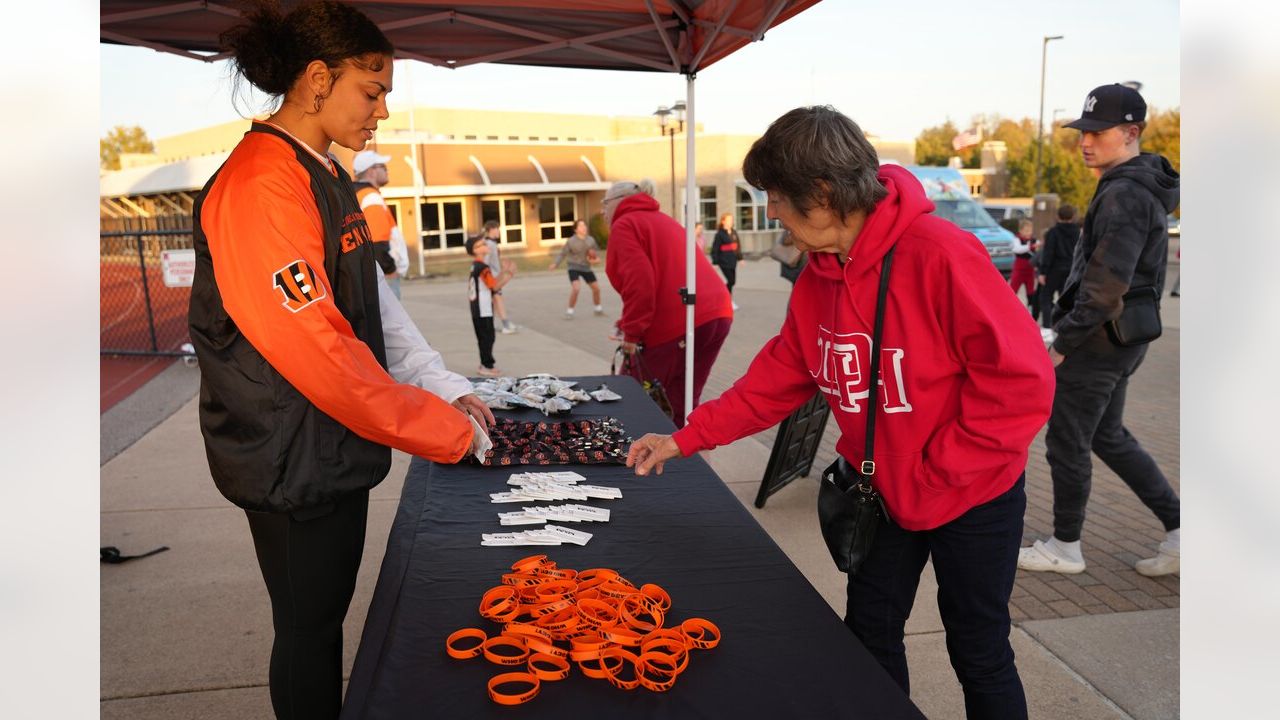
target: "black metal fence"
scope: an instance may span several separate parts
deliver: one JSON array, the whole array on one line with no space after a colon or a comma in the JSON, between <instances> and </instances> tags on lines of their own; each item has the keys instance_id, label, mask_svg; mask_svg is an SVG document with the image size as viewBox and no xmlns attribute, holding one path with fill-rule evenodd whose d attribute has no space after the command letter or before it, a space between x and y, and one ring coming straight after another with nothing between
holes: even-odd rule
<instances>
[{"instance_id":1,"label":"black metal fence","mask_svg":"<svg viewBox=\"0 0 1280 720\"><path fill-rule=\"evenodd\" d=\"M192 249L191 219L188 215L139 219L102 219L100 230L100 352L105 355L146 355L179 356L188 355L182 348L189 340L187 321L190 287L182 284L191 267L188 253L177 252ZM165 266L170 270L166 279Z\"/></svg>"}]
</instances>

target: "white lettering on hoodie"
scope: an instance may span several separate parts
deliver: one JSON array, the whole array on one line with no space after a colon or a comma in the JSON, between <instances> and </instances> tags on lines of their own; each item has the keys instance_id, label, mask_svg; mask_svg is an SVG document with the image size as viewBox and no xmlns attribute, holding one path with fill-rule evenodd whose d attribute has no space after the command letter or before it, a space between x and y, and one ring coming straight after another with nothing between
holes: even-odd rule
<instances>
[{"instance_id":1,"label":"white lettering on hoodie","mask_svg":"<svg viewBox=\"0 0 1280 720\"><path fill-rule=\"evenodd\" d=\"M862 403L869 395L870 360L872 349L872 338L864 333L837 333L819 324L817 340L820 350L818 357L822 367L809 369L810 374L823 392L837 399L836 407L844 413L862 413ZM905 352L902 348L881 348L880 384L884 413L912 412L912 407L907 397L903 373Z\"/></svg>"}]
</instances>

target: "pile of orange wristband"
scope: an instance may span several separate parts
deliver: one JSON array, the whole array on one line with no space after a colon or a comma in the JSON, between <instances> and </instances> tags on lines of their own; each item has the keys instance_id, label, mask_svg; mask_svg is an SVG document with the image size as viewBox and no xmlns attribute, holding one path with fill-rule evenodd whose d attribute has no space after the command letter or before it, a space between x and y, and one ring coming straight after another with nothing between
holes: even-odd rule
<instances>
[{"instance_id":1,"label":"pile of orange wristband","mask_svg":"<svg viewBox=\"0 0 1280 720\"><path fill-rule=\"evenodd\" d=\"M617 687L630 690L640 687L656 692L668 691L688 665L690 650L714 648L720 641L720 630L708 620L695 617L670 628L663 627L672 601L667 592L655 584L636 586L613 570L602 568L579 571L558 567L543 554L518 560L497 586L483 594L479 608L480 616L502 625L501 633L491 636L479 628L462 628L446 639L446 653L456 659L484 658L512 670L493 677L487 685L490 698L501 705L517 705L535 698L543 682L567 678L574 662L587 677L605 679Z\"/></svg>"}]
</instances>

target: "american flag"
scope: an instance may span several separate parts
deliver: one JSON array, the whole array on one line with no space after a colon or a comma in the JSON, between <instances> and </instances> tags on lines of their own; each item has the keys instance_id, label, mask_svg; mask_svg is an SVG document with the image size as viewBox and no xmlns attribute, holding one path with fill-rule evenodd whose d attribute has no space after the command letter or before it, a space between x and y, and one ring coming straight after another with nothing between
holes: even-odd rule
<instances>
[{"instance_id":1,"label":"american flag","mask_svg":"<svg viewBox=\"0 0 1280 720\"><path fill-rule=\"evenodd\" d=\"M954 137L952 141L953 149L957 151L976 145L982 141L981 129L974 128L961 132Z\"/></svg>"}]
</instances>

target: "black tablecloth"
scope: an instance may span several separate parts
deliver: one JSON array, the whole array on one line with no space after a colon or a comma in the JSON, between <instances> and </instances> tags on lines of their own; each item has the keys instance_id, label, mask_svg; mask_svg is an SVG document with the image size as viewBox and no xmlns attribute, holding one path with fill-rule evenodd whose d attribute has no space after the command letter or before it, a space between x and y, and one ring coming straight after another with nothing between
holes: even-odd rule
<instances>
[{"instance_id":1,"label":"black tablecloth","mask_svg":"<svg viewBox=\"0 0 1280 720\"><path fill-rule=\"evenodd\" d=\"M640 478L623 466L441 466L415 458L410 466L355 662L342 715L344 719L521 717L526 718L923 718L768 535L699 456L668 463L663 475ZM519 558L539 552L567 568L610 567L636 583L654 582L668 590L674 602L667 625L692 617L705 617L718 625L724 636L718 648L693 652L687 669L668 693L620 690L601 680L588 679L575 667L567 681L544 682L539 696L521 707L498 706L487 697L486 682L505 669L479 658L460 662L445 655L445 637L461 627L498 628L478 615L479 598ZM585 503L612 510L609 523L566 524L595 534L586 546L480 547L481 533L520 531L534 526L500 527L497 515L532 503L492 504L488 494L505 490L512 471L573 469L593 483L621 488L623 498ZM579 404L570 417L614 416L622 420L632 437L673 428L630 377L581 377L581 387L594 388L603 381L625 398L621 402ZM542 418L540 413L527 410L508 413L520 419Z\"/></svg>"}]
</instances>

